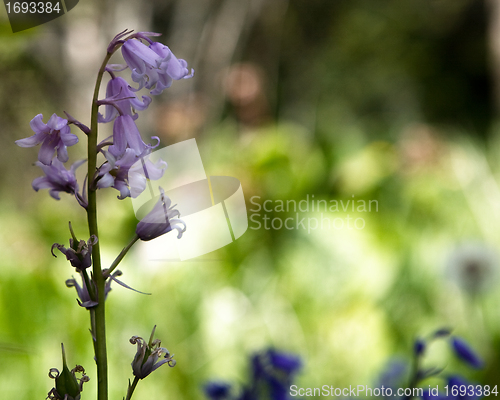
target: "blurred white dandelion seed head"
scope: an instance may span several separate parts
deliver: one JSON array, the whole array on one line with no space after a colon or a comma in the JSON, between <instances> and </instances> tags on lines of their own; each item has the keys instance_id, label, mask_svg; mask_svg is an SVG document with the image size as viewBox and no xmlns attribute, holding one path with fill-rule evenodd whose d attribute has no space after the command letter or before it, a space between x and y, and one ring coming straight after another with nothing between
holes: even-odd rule
<instances>
[{"instance_id":1,"label":"blurred white dandelion seed head","mask_svg":"<svg viewBox=\"0 0 500 400\"><path fill-rule=\"evenodd\" d=\"M447 260L446 271L447 276L466 292L471 295L477 295L488 289L497 281L499 269L499 260L497 252L489 246L480 242L468 242L457 245L449 255Z\"/></svg>"}]
</instances>

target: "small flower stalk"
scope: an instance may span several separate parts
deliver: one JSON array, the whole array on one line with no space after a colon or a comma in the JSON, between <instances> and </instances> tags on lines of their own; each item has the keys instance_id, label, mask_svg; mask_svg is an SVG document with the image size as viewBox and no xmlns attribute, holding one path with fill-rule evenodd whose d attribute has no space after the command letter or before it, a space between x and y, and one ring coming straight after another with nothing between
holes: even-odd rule
<instances>
[{"instance_id":1,"label":"small flower stalk","mask_svg":"<svg viewBox=\"0 0 500 400\"><path fill-rule=\"evenodd\" d=\"M61 193L67 193L85 210L88 226L88 234L84 240L77 238L70 223L69 246L57 243L52 246L51 253L56 258L56 250L63 254L80 277L76 276L66 280L66 286L76 288L78 305L90 312L91 332L97 370L97 400L108 400L108 376L105 319L105 300L111 290L111 281L124 287L136 291L118 279L123 273L115 268L138 240L151 240L174 229L178 231L179 239L186 228L185 222L176 218L181 214L171 206L171 201L162 191L159 202L145 218L138 223L136 232L129 232L133 239L120 253L110 266L101 266L100 247L102 240L98 232L97 207L97 192L111 187L119 192L118 199L134 198L140 195L153 181L162 178L168 164L163 160L150 161L149 156L160 143L159 137L143 138L136 123L142 112L147 110L152 101L151 96L159 95L172 85L173 81L191 78L195 72L188 69L186 61L176 57L168 47L151 39L161 35L153 32L136 32L125 30L114 37L107 48L103 62L98 72L91 107L90 124L82 123L65 111L66 119L54 113L45 124L42 113L37 115L29 122L33 135L15 141L19 147L28 148L39 146L37 161L33 164L41 169L44 175L33 180L32 187L36 192L47 188L52 199L61 200ZM134 384L129 384L127 400L131 398L136 383L166 363L173 368L175 361L166 348L160 347L161 341L153 340L154 328L149 343L139 337L132 337L131 342L138 345L133 364ZM83 368L77 365L72 371L68 369L63 347L63 370L51 369L48 375L56 381L55 386L48 394L48 399L63 400L80 400L83 383L89 381ZM87 141L87 159L74 161L70 164L69 148L79 143L81 138L71 132L72 126L77 127L79 135ZM101 124L112 124L114 135L98 141L98 129ZM125 65L109 64L110 57L120 49ZM77 174L77 168L87 162L87 173L81 182ZM104 76L108 77L105 99L98 98ZM143 95L137 93L143 89L149 92ZM79 379L75 374L82 374Z\"/></svg>"}]
</instances>

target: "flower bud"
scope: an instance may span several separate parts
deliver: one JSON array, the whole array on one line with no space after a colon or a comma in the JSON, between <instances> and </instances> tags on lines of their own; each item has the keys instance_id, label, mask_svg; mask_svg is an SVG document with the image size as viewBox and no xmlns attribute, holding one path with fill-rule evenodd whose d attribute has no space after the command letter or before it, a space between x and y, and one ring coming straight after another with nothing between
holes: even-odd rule
<instances>
[{"instance_id":1,"label":"flower bud","mask_svg":"<svg viewBox=\"0 0 500 400\"><path fill-rule=\"evenodd\" d=\"M465 340L458 337L453 337L451 342L454 353L463 361L470 366L476 369L481 369L484 365L483 361L472 349Z\"/></svg>"},{"instance_id":2,"label":"flower bud","mask_svg":"<svg viewBox=\"0 0 500 400\"><path fill-rule=\"evenodd\" d=\"M59 400L80 400L80 394L83 389L82 387L85 382L89 381L89 379L85 372L84 368L82 366L78 365L70 371L67 365L64 347L62 344L62 348L63 368L61 373L55 368L51 368L49 372L49 377L55 380L55 387L48 394L48 399ZM75 373L82 373L82 378L77 379Z\"/></svg>"}]
</instances>

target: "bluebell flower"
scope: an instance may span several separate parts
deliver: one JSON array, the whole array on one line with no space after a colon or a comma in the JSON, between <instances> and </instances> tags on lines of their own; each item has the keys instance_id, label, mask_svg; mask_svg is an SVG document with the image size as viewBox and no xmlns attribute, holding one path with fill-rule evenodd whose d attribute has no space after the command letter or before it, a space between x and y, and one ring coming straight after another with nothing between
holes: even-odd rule
<instances>
[{"instance_id":1,"label":"bluebell flower","mask_svg":"<svg viewBox=\"0 0 500 400\"><path fill-rule=\"evenodd\" d=\"M118 107L123 115L129 115L135 120L139 116L134 112L146 110L151 102L151 98L148 96L142 96L142 101L138 99L135 93L131 90L127 81L121 77L114 77L107 83L106 96L107 100L111 101L115 104L105 104L105 117L99 112L98 120L102 123L106 123L115 119L119 114Z\"/></svg>"},{"instance_id":2,"label":"bluebell flower","mask_svg":"<svg viewBox=\"0 0 500 400\"><path fill-rule=\"evenodd\" d=\"M145 190L148 179L153 180L160 179L163 175L167 166L166 162L159 160L154 163L147 157L144 161L144 156L136 156L134 151L128 147L122 156L115 157L110 151L104 151L107 162L99 168L97 186L99 188L113 187L120 192L119 200L128 197L136 198Z\"/></svg>"},{"instance_id":3,"label":"bluebell flower","mask_svg":"<svg viewBox=\"0 0 500 400\"><path fill-rule=\"evenodd\" d=\"M75 278L69 279L65 281L67 288L75 287L78 296L77 301L80 306L89 309L98 305L98 301L92 300L91 296L88 289L86 282L81 272L79 274L81 277L82 284L81 286ZM103 270L103 275L105 279L105 288L104 299L106 300L108 295L111 290L111 282L114 281L124 287L131 290L137 291L133 289L121 281L117 279L117 276L121 276L122 272L119 270L117 270L108 276L107 270ZM95 292L96 286L93 280L91 278L89 281Z\"/></svg>"},{"instance_id":4,"label":"bluebell flower","mask_svg":"<svg viewBox=\"0 0 500 400\"><path fill-rule=\"evenodd\" d=\"M414 354L417 356L421 356L425 352L426 346L426 342L422 339L419 338L415 340L414 345Z\"/></svg>"},{"instance_id":5,"label":"bluebell flower","mask_svg":"<svg viewBox=\"0 0 500 400\"><path fill-rule=\"evenodd\" d=\"M235 397L231 395L231 385L221 382L212 382L205 386L204 391L210 400L228 400L232 399L243 400L289 400L292 398L289 393L295 374L298 372L302 365L300 358L294 355L281 352L274 349L270 349L256 354L251 357L251 368L252 372L250 382L244 387L239 395Z\"/></svg>"},{"instance_id":6,"label":"bluebell flower","mask_svg":"<svg viewBox=\"0 0 500 400\"><path fill-rule=\"evenodd\" d=\"M125 61L132 72L132 80L140 85L135 91L143 88L152 89L150 93L153 95L158 95L166 88L170 87L173 80L177 80L191 78L194 74L193 70L189 71L185 60L179 59L173 54L167 46L157 42L153 42L145 36L141 37L149 42L149 46L136 39L130 39L125 42L122 47L122 54Z\"/></svg>"},{"instance_id":7,"label":"bluebell flower","mask_svg":"<svg viewBox=\"0 0 500 400\"><path fill-rule=\"evenodd\" d=\"M34 163L41 168L46 176L37 178L32 182L32 186L35 191L42 189L49 189L49 193L55 200L60 200L59 192L65 192L75 195L78 201L83 207L87 208L87 201L84 196L78 193L78 185L75 173L76 169L87 160L81 160L74 163L70 168L70 170L66 170L63 163L55 157L49 165L39 162Z\"/></svg>"},{"instance_id":8,"label":"bluebell flower","mask_svg":"<svg viewBox=\"0 0 500 400\"><path fill-rule=\"evenodd\" d=\"M466 341L458 337L452 337L451 342L454 353L463 361L473 368L478 369L482 368L484 366L484 362L472 349L467 343Z\"/></svg>"},{"instance_id":9,"label":"bluebell flower","mask_svg":"<svg viewBox=\"0 0 500 400\"><path fill-rule=\"evenodd\" d=\"M379 388L383 387L387 388L391 388L395 392L398 387L403 387L403 383L406 383L408 376L408 367L407 363L401 360L391 360L380 376L377 386Z\"/></svg>"},{"instance_id":10,"label":"bluebell flower","mask_svg":"<svg viewBox=\"0 0 500 400\"><path fill-rule=\"evenodd\" d=\"M71 247L67 248L63 245L56 243L53 244L51 251L52 255L56 257L53 252L54 248L56 248L63 253L74 268L79 272L91 266L92 262L91 260L92 246L97 243L97 237L93 234L90 239L86 243L83 239L78 242L72 238L70 238L70 246Z\"/></svg>"},{"instance_id":11,"label":"bluebell flower","mask_svg":"<svg viewBox=\"0 0 500 400\"><path fill-rule=\"evenodd\" d=\"M207 397L211 400L226 400L230 399L231 385L223 382L210 382L204 386L204 391Z\"/></svg>"},{"instance_id":12,"label":"bluebell flower","mask_svg":"<svg viewBox=\"0 0 500 400\"><path fill-rule=\"evenodd\" d=\"M136 233L142 241L148 241L156 238L175 229L178 233L177 237L180 238L186 229L186 224L181 220L174 217L180 216L180 212L172 207L170 198L164 194L163 188L160 188L160 198L151 211L137 224Z\"/></svg>"},{"instance_id":13,"label":"bluebell flower","mask_svg":"<svg viewBox=\"0 0 500 400\"><path fill-rule=\"evenodd\" d=\"M253 379L249 387L244 390L242 394L241 400L258 400L262 398L268 398L272 400L282 400L289 399L289 389L293 378L300 368L302 364L299 357L290 354L279 352L273 349L268 350L254 355L251 360L253 373Z\"/></svg>"},{"instance_id":14,"label":"bluebell flower","mask_svg":"<svg viewBox=\"0 0 500 400\"><path fill-rule=\"evenodd\" d=\"M57 159L63 163L68 161L67 146L72 146L78 142L78 137L70 132L70 128L66 119L59 117L55 114L52 115L47 124L43 123L43 115L39 114L30 121L31 129L36 133L32 136L24 139L17 140L15 143L21 147L33 147L41 143L41 147L38 156L38 161L46 165L50 165L55 152L57 152Z\"/></svg>"},{"instance_id":15,"label":"bluebell flower","mask_svg":"<svg viewBox=\"0 0 500 400\"><path fill-rule=\"evenodd\" d=\"M143 379L161 366L167 363L171 367L175 366L176 362L173 357L167 349L160 346L161 342L159 339L153 340L154 334L156 327L156 325L153 330L148 343L146 343L142 337L134 336L130 339L130 344L137 344L137 351L132 363L133 375L140 379Z\"/></svg>"},{"instance_id":16,"label":"bluebell flower","mask_svg":"<svg viewBox=\"0 0 500 400\"><path fill-rule=\"evenodd\" d=\"M141 135L131 115L121 115L115 118L113 129L113 145L109 146L109 150L115 157L122 156L127 148L131 148L137 156L143 155L147 149L152 147L145 144L142 139Z\"/></svg>"},{"instance_id":17,"label":"bluebell flower","mask_svg":"<svg viewBox=\"0 0 500 400\"><path fill-rule=\"evenodd\" d=\"M75 287L78 296L77 301L80 306L89 309L94 307L98 305L98 302L92 299L85 281L82 276L81 282L82 281L81 287L77 280L74 277L65 281L65 283L68 288ZM94 282L90 281L92 284Z\"/></svg>"},{"instance_id":18,"label":"bluebell flower","mask_svg":"<svg viewBox=\"0 0 500 400\"><path fill-rule=\"evenodd\" d=\"M284 372L288 376L295 374L302 367L302 363L299 357L291 354L284 353L278 352L274 349L270 349L267 353L269 361L273 368Z\"/></svg>"}]
</instances>

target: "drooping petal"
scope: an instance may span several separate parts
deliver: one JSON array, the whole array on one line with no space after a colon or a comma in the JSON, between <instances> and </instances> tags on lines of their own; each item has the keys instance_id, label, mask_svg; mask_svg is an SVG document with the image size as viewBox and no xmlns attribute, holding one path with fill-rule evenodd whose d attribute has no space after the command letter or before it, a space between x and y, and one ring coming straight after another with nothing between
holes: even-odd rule
<instances>
[{"instance_id":1,"label":"drooping petal","mask_svg":"<svg viewBox=\"0 0 500 400\"><path fill-rule=\"evenodd\" d=\"M59 200L59 192L64 192L77 195L78 189L77 181L74 173L77 166L81 165L81 161L75 163L69 171L65 169L64 164L56 158L54 158L49 166L40 162L34 163L42 169L46 176L35 179L32 184L34 190L37 191L40 189L49 189L49 194L55 199Z\"/></svg>"},{"instance_id":2,"label":"drooping petal","mask_svg":"<svg viewBox=\"0 0 500 400\"><path fill-rule=\"evenodd\" d=\"M32 130L36 133L48 133L50 132L50 128L44 123L43 122L43 115L41 114L37 114L30 122L30 126Z\"/></svg>"},{"instance_id":3,"label":"drooping petal","mask_svg":"<svg viewBox=\"0 0 500 400\"><path fill-rule=\"evenodd\" d=\"M147 147L142 140L140 133L133 119L129 115L125 115L119 117L122 127L124 133L129 147L133 150L137 156L141 155Z\"/></svg>"},{"instance_id":4,"label":"drooping petal","mask_svg":"<svg viewBox=\"0 0 500 400\"><path fill-rule=\"evenodd\" d=\"M71 133L70 130L69 126L65 125L60 131L60 135L62 143L66 146L72 146L78 143L79 140L77 136Z\"/></svg>"},{"instance_id":5,"label":"drooping petal","mask_svg":"<svg viewBox=\"0 0 500 400\"><path fill-rule=\"evenodd\" d=\"M40 132L30 137L14 141L20 147L33 147L43 142L43 141L47 135L46 133Z\"/></svg>"},{"instance_id":6,"label":"drooping petal","mask_svg":"<svg viewBox=\"0 0 500 400\"><path fill-rule=\"evenodd\" d=\"M172 85L173 79L167 74L162 74L160 76L155 88L155 89L150 92L151 95L157 95L161 94L164 90L168 88Z\"/></svg>"},{"instance_id":7,"label":"drooping petal","mask_svg":"<svg viewBox=\"0 0 500 400\"><path fill-rule=\"evenodd\" d=\"M53 156L55 151L55 149L58 144L59 138L54 135L48 135L43 142L40 148L38 156L38 160L42 163L46 165L50 165Z\"/></svg>"},{"instance_id":8,"label":"drooping petal","mask_svg":"<svg viewBox=\"0 0 500 400\"><path fill-rule=\"evenodd\" d=\"M49 189L49 195L56 200L60 200L59 192L61 192L57 189Z\"/></svg>"},{"instance_id":9,"label":"drooping petal","mask_svg":"<svg viewBox=\"0 0 500 400\"><path fill-rule=\"evenodd\" d=\"M62 162L64 163L68 161L69 160L69 156L67 151L67 147L63 144L60 143L57 147L57 159Z\"/></svg>"},{"instance_id":10,"label":"drooping petal","mask_svg":"<svg viewBox=\"0 0 500 400\"><path fill-rule=\"evenodd\" d=\"M168 75L172 77L173 79L178 80L182 79L189 74L189 72L187 68L187 64L186 60L178 59L172 53L172 58L170 59L168 63L167 70Z\"/></svg>"},{"instance_id":11,"label":"drooping petal","mask_svg":"<svg viewBox=\"0 0 500 400\"><path fill-rule=\"evenodd\" d=\"M113 127L113 145L109 149L112 154L116 157L120 156L124 153L127 146L127 139L124 126L123 121L121 117L116 117Z\"/></svg>"},{"instance_id":12,"label":"drooping petal","mask_svg":"<svg viewBox=\"0 0 500 400\"><path fill-rule=\"evenodd\" d=\"M52 185L48 179L47 177L38 177L33 180L32 185L33 189L38 192L41 189L45 189L50 188L53 186Z\"/></svg>"},{"instance_id":13,"label":"drooping petal","mask_svg":"<svg viewBox=\"0 0 500 400\"><path fill-rule=\"evenodd\" d=\"M119 190L120 194L120 196L118 196L118 199L122 200L128 197L130 197L130 190L126 183L123 181L119 180L115 180L115 183L113 187L118 190Z\"/></svg>"},{"instance_id":14,"label":"drooping petal","mask_svg":"<svg viewBox=\"0 0 500 400\"><path fill-rule=\"evenodd\" d=\"M148 107L152 100L149 96L142 96L142 101L137 98L129 100L134 110L138 111L142 111L146 109Z\"/></svg>"},{"instance_id":15,"label":"drooping petal","mask_svg":"<svg viewBox=\"0 0 500 400\"><path fill-rule=\"evenodd\" d=\"M58 116L54 113L50 118L47 124L48 127L52 130L60 130L64 127L67 126L67 120L63 118Z\"/></svg>"},{"instance_id":16,"label":"drooping petal","mask_svg":"<svg viewBox=\"0 0 500 400\"><path fill-rule=\"evenodd\" d=\"M97 187L100 188L105 188L110 187L114 185L114 179L112 175L108 173L105 173L105 174L101 176L99 180L97 182Z\"/></svg>"},{"instance_id":17,"label":"drooping petal","mask_svg":"<svg viewBox=\"0 0 500 400\"><path fill-rule=\"evenodd\" d=\"M168 61L173 55L170 49L166 46L159 42L153 42L149 47L151 50L155 52L162 61L162 63Z\"/></svg>"}]
</instances>

